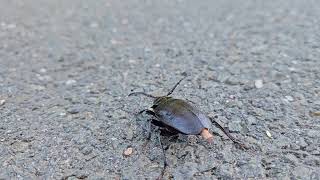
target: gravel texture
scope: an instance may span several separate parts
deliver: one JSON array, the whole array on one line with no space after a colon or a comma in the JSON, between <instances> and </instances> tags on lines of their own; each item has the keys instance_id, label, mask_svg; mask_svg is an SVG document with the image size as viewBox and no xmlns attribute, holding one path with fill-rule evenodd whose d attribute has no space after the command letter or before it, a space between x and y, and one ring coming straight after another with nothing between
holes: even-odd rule
<instances>
[{"instance_id":1,"label":"gravel texture","mask_svg":"<svg viewBox=\"0 0 320 180\"><path fill-rule=\"evenodd\" d=\"M275 1L250 0L246 1L218 0L189 1L185 0L146 1L130 0L126 1L48 0L0 0L0 179L155 179L159 174L163 164L162 151L154 133L149 143L145 146L147 134L145 130L148 115L134 117L137 111L151 106L153 100L143 97L126 97L131 91L143 91L158 95L164 94L187 72L190 76L174 91L173 96L194 101L206 114L218 116L217 121L229 128L233 135L252 146L254 150L243 150L238 148L216 127L211 128L216 133L213 145L198 137L181 135L178 139L163 139L169 166L164 177L176 179L245 179L249 178L264 179L320 179L320 173L320 1L281 0ZM132 152L123 153L132 147Z\"/></svg>"}]
</instances>

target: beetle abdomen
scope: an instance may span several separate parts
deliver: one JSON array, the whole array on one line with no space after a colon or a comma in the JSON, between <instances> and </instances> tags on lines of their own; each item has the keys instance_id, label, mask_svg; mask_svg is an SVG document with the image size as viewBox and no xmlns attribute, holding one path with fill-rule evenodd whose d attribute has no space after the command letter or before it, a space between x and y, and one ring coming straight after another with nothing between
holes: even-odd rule
<instances>
[{"instance_id":1,"label":"beetle abdomen","mask_svg":"<svg viewBox=\"0 0 320 180\"><path fill-rule=\"evenodd\" d=\"M169 126L170 126L185 134L195 135L200 134L201 131L205 128L209 129L211 124L208 118L200 111L196 108L192 106L185 101L180 99L175 99L171 98L166 101L162 103L159 104L154 110L156 115L159 119L161 121Z\"/></svg>"}]
</instances>

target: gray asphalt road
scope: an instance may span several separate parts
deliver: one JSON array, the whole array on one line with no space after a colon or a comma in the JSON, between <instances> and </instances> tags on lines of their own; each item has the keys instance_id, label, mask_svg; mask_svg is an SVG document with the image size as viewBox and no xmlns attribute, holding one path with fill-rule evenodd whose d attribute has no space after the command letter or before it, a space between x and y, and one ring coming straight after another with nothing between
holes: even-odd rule
<instances>
[{"instance_id":1,"label":"gray asphalt road","mask_svg":"<svg viewBox=\"0 0 320 180\"><path fill-rule=\"evenodd\" d=\"M255 150L243 150L236 147L223 133L213 126L212 131L216 133L213 145L206 143L198 136L181 136L177 139L164 139L169 166L164 177L176 179L245 179L249 178L266 179L320 179L320 173L320 18L320 2L292 0L273 1L251 0L246 1L226 0L189 1L183 0L171 1L101 1L72 0L66 1L0 0L0 179L130 179L157 178L163 165L162 151L155 135L143 149L147 135L144 130L148 116L135 117L134 113L151 106L152 100L142 97L126 97L132 91L143 91L158 95L166 93L181 77L183 72L188 72L189 76L174 93L174 97L191 99L208 115L218 115L217 121L229 128L234 136L251 146ZM133 147L133 153L127 158L121 153L129 147Z\"/></svg>"}]
</instances>

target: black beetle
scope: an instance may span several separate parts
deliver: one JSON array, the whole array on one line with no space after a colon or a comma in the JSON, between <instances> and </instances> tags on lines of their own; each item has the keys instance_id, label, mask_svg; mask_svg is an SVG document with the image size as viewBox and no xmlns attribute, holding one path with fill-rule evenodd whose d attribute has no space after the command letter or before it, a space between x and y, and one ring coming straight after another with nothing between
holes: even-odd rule
<instances>
[{"instance_id":1,"label":"black beetle","mask_svg":"<svg viewBox=\"0 0 320 180\"><path fill-rule=\"evenodd\" d=\"M148 94L144 92L134 92L129 94L129 96L138 95L143 95L154 99L153 104L151 108L142 110L138 114L145 112L151 115L156 118L149 122L156 126L160 128L161 135L176 135L179 133L187 135L200 135L209 142L213 142L213 135L209 131L211 123L212 122L228 136L233 142L245 147L245 146L236 140L228 131L215 121L212 117L208 117L198 109L186 101L181 99L177 99L170 97L173 92L185 77L178 81L175 85L165 96L159 96L159 97ZM160 136L159 135L159 139L164 155L164 167L162 173L163 174L165 169L167 165L165 155ZM151 135L149 131L149 139Z\"/></svg>"}]
</instances>

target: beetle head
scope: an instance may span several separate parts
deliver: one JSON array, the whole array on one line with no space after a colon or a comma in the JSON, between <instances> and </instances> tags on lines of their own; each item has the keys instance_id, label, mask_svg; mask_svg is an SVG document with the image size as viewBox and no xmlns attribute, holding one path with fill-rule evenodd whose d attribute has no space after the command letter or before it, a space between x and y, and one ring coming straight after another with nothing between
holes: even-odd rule
<instances>
[{"instance_id":1,"label":"beetle head","mask_svg":"<svg viewBox=\"0 0 320 180\"><path fill-rule=\"evenodd\" d=\"M143 95L154 99L154 100L153 104L156 105L160 104L167 101L167 100L171 98L171 97L168 96L171 95L176 88L181 82L182 80L186 78L186 77L185 73L184 76L185 74L185 77L184 77L178 81L172 89L168 92L166 96L159 96L161 97L150 95L152 94L148 94L144 92L134 92L129 94L128 96L139 95Z\"/></svg>"},{"instance_id":2,"label":"beetle head","mask_svg":"<svg viewBox=\"0 0 320 180\"><path fill-rule=\"evenodd\" d=\"M172 98L173 97L165 96L159 96L161 97L156 97L154 101L153 102L154 105L156 106L162 103L167 101L168 100Z\"/></svg>"}]
</instances>

